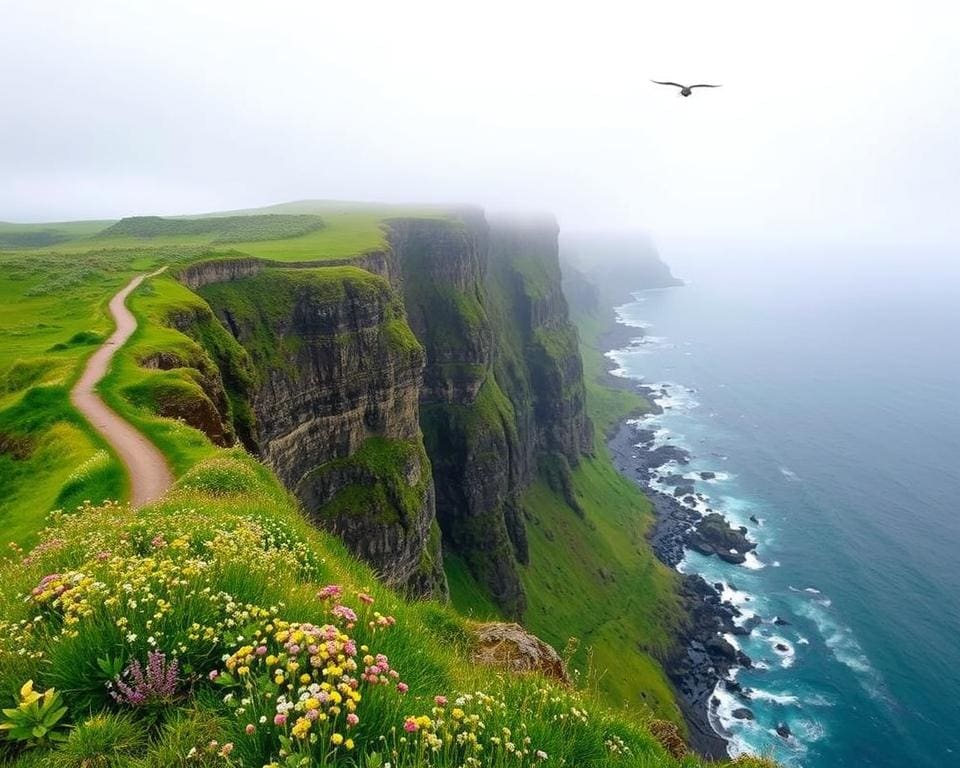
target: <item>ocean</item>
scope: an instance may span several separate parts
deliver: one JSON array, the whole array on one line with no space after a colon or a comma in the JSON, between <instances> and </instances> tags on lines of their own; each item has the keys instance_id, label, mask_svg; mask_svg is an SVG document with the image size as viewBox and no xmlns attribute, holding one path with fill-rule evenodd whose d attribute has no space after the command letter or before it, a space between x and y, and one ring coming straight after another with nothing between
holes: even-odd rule
<instances>
[{"instance_id":1,"label":"ocean","mask_svg":"<svg viewBox=\"0 0 960 768\"><path fill-rule=\"evenodd\" d=\"M666 384L662 414L646 419L660 442L687 448L693 461L682 469L716 509L758 541L757 554L738 567L690 552L679 568L724 584L723 596L763 622L747 637L729 637L754 660L754 668L736 672L748 698L718 689L714 722L728 732L733 750L771 755L787 765L807 768L960 766L960 270L939 254L814 250L686 246L662 254L686 286L637 292L634 301L614 309L620 322L637 328L643 339L609 354L622 375L650 384ZM753 720L733 718L734 709L749 708ZM789 739L776 733L781 725L789 727ZM702 481L702 470L717 476Z\"/></svg>"}]
</instances>

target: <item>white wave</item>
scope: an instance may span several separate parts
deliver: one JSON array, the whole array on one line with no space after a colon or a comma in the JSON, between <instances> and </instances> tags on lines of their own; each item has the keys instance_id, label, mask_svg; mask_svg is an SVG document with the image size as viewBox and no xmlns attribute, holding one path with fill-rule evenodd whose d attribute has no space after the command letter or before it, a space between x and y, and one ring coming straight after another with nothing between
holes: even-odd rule
<instances>
[{"instance_id":1,"label":"white wave","mask_svg":"<svg viewBox=\"0 0 960 768\"><path fill-rule=\"evenodd\" d=\"M769 643L771 648L780 659L781 667L788 668L792 666L795 660L795 650L791 643L785 638L776 635L769 638Z\"/></svg>"},{"instance_id":2,"label":"white wave","mask_svg":"<svg viewBox=\"0 0 960 768\"><path fill-rule=\"evenodd\" d=\"M734 606L739 607L748 602L753 601L753 596L749 593L743 590L735 589L725 582L721 582L721 601L729 603Z\"/></svg>"},{"instance_id":3,"label":"white wave","mask_svg":"<svg viewBox=\"0 0 960 768\"><path fill-rule=\"evenodd\" d=\"M789 481L794 482L798 482L800 479L797 474L793 471L786 467L781 466L779 469L782 475Z\"/></svg>"},{"instance_id":4,"label":"white wave","mask_svg":"<svg viewBox=\"0 0 960 768\"><path fill-rule=\"evenodd\" d=\"M750 695L751 699L757 701L763 701L785 706L794 705L799 704L800 700L797 696L787 693L775 693L758 689L752 689Z\"/></svg>"},{"instance_id":5,"label":"white wave","mask_svg":"<svg viewBox=\"0 0 960 768\"><path fill-rule=\"evenodd\" d=\"M798 613L813 621L827 646L836 660L858 674L866 690L876 698L883 698L881 677L871 664L862 647L853 634L851 629L841 624L828 614L822 601L809 601L799 607Z\"/></svg>"},{"instance_id":6,"label":"white wave","mask_svg":"<svg viewBox=\"0 0 960 768\"><path fill-rule=\"evenodd\" d=\"M635 318L628 317L624 311L625 309L631 305L623 305L623 306L615 308L616 322L619 324L632 328L636 328L645 330L652 327L652 323L648 321L642 320Z\"/></svg>"},{"instance_id":7,"label":"white wave","mask_svg":"<svg viewBox=\"0 0 960 768\"><path fill-rule=\"evenodd\" d=\"M753 551L745 553L745 561L741 564L741 566L750 570L757 570L764 569L765 565Z\"/></svg>"}]
</instances>

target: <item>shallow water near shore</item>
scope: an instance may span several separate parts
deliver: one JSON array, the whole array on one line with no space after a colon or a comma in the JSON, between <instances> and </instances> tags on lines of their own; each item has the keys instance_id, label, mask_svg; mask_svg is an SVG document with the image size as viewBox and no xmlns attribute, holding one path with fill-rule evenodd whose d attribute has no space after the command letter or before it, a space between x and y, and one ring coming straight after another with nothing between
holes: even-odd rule
<instances>
[{"instance_id":1,"label":"shallow water near shore","mask_svg":"<svg viewBox=\"0 0 960 768\"><path fill-rule=\"evenodd\" d=\"M960 274L902 273L887 281L881 273L826 274L814 267L768 281L753 261L738 277L735 260L679 260L664 254L688 286L636 293L637 300L616 309L620 322L637 328L644 340L610 354L622 375L667 388L657 399L664 411L642 425L656 431L656 442L685 448L692 455L689 465L661 467L660 475L684 474L702 495L697 507L720 511L758 542L757 554L739 567L689 552L679 568L723 585L723 596L742 611L741 623L753 615L762 620L750 635L728 638L753 658L756 668L738 670L736 679L748 697L719 688L712 720L730 737L733 750L771 754L785 764L813 768L848 766L941 766L960 764L960 524L955 492L960 485L960 344ZM753 720L735 718L734 710L749 709ZM785 723L792 735L785 740L775 729Z\"/></svg>"}]
</instances>

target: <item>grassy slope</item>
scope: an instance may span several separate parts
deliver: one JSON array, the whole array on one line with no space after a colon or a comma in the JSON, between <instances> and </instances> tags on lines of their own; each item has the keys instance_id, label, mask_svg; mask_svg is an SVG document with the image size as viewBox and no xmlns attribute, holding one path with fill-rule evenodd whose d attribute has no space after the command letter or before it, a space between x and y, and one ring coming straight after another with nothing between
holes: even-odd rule
<instances>
[{"instance_id":1,"label":"grassy slope","mask_svg":"<svg viewBox=\"0 0 960 768\"><path fill-rule=\"evenodd\" d=\"M403 215L437 216L441 213L425 208L305 201L251 212L322 216L326 227L302 237L209 246L218 233L197 236L152 238L96 237L112 220L40 224L0 223L0 233L23 235L50 230L70 239L45 249L0 251L0 480L5 491L0 501L0 520L6 541L30 543L51 509L73 507L82 502L126 497L127 481L115 459L68 402L69 387L97 342L111 333L112 325L106 308L109 297L134 275L167 264L173 266L220 253L243 253L289 262L348 258L385 246L384 218ZM172 350L189 357L205 354L191 340L158 322L170 311L204 309L205 304L169 277L161 277L142 287L131 299L131 307L142 322L132 341L117 358L103 389L106 400L158 443L178 474L207 452L206 442L194 429L153 415L151 395L166 387L168 396L194 398L203 396L189 371L145 371L135 361L154 350ZM51 351L59 343L66 348Z\"/></svg>"},{"instance_id":2,"label":"grassy slope","mask_svg":"<svg viewBox=\"0 0 960 768\"><path fill-rule=\"evenodd\" d=\"M538 523L530 527L531 563L525 583L529 598L528 625L554 642L562 643L564 632L582 638L579 660L588 661L595 685L613 700L632 705L641 702L662 716L682 723L670 685L655 659L669 647L671 631L681 617L674 591L675 576L656 559L645 538L653 519L651 506L636 486L622 477L615 469L607 453L605 434L626 415L644 410L647 402L631 391L613 388L604 382L604 352L596 346L596 328L588 318L576 318L584 338L581 342L588 410L596 431L595 454L573 470L573 485L585 514L579 519L542 481L532 486L525 499L525 507Z\"/></svg>"},{"instance_id":3,"label":"grassy slope","mask_svg":"<svg viewBox=\"0 0 960 768\"><path fill-rule=\"evenodd\" d=\"M0 476L4 490L0 503L0 520L6 541L29 542L42 525L45 513L56 507L72 508L84 500L98 501L126 495L126 479L107 448L69 404L68 391L87 357L113 329L105 306L111 295L137 273L152 268L169 258L161 252L120 251L92 253L68 257L54 252L26 252L0 255L0 441Z\"/></svg>"},{"instance_id":4,"label":"grassy slope","mask_svg":"<svg viewBox=\"0 0 960 768\"><path fill-rule=\"evenodd\" d=\"M12 700L27 678L41 691L54 687L63 692L66 722L75 726L69 741L52 752L46 746L22 751L0 742L0 763L19 766L125 765L130 767L263 765L276 755L284 728L271 725L274 701L263 697L271 683L255 677L246 691L252 713L236 709L209 680L209 670L223 669L221 657L241 646L262 623L255 620L256 606L275 606L281 619L319 623L330 620L329 607L316 598L317 587L333 582L344 586L344 602L370 617L355 595L360 590L373 594L376 609L395 616L396 627L372 633L362 621L348 633L388 656L411 691L403 697L389 687L363 690L359 726L347 733L357 742L354 753L336 752L335 764L374 766L366 759L409 715L430 714L434 695L483 690L495 704L479 710L485 723L485 765L548 765L634 766L672 768L679 766L651 736L645 721L608 711L587 693L573 693L536 677L502 676L468 662L469 636L465 621L451 610L432 603L407 603L383 586L332 537L307 525L269 471L235 448L196 464L166 497L135 514L121 507L87 508L82 513L61 517L44 538L45 545L27 557L15 553L0 569L0 696ZM112 676L101 669L98 658L122 668L130 659L142 659L151 648L177 653L181 661L180 696L146 711L130 709L138 739L119 739L123 723L103 684ZM90 581L75 580L79 602L24 601L23 596L46 574L76 572L90 576ZM448 751L419 753L413 736L409 747L397 742L396 766L452 768L463 760ZM503 737L503 727L531 739L529 757L508 756L487 737ZM208 741L233 744L232 764L204 751ZM318 723L314 729L329 728L314 753L326 754L330 727ZM247 732L261 710L271 717ZM621 740L628 752L610 750L612 739ZM536 748L548 753L546 763L533 758ZM186 670L196 675L190 686L182 681ZM688 757L682 766L692 768L701 763ZM192 760L185 756L195 746L200 754ZM64 610L77 618L64 624Z\"/></svg>"}]
</instances>

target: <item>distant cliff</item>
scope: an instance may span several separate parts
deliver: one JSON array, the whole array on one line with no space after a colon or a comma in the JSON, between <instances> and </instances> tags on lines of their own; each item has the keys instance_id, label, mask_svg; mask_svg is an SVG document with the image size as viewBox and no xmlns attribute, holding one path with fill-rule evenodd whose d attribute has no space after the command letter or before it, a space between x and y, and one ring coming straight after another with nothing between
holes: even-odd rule
<instances>
[{"instance_id":1,"label":"distant cliff","mask_svg":"<svg viewBox=\"0 0 960 768\"><path fill-rule=\"evenodd\" d=\"M578 344L561 287L555 220L488 220L480 210L466 209L447 216L391 219L386 223L388 248L360 258L354 267L324 264L271 266L249 259L222 259L196 264L181 273L181 280L206 300L222 329L212 334L208 320L178 323L219 363L221 374L208 394L211 402L225 402L217 432L237 435L274 470L316 523L338 533L352 550L372 564L387 581L415 594L446 595L442 550L457 555L506 616L521 616L526 602L517 565L530 559L519 497L539 472L561 491L582 454L592 448Z\"/></svg>"},{"instance_id":2,"label":"distant cliff","mask_svg":"<svg viewBox=\"0 0 960 768\"><path fill-rule=\"evenodd\" d=\"M641 289L662 288L683 285L683 281L673 276L669 267L660 257L652 240L646 234L622 235L572 233L564 235L562 253L564 278L563 289L576 310L591 314L601 308L607 308L630 301L632 292Z\"/></svg>"}]
</instances>

